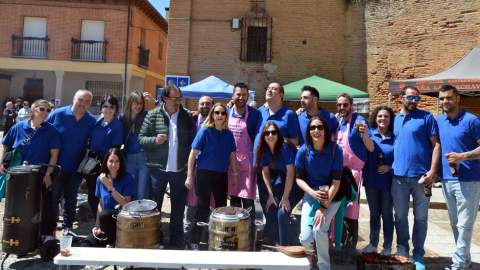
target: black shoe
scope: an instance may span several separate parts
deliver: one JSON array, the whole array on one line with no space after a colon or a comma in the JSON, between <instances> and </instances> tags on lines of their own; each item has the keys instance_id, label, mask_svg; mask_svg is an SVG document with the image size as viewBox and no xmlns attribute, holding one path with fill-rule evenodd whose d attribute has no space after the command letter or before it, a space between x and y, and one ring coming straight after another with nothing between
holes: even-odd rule
<instances>
[{"instance_id":1,"label":"black shoe","mask_svg":"<svg viewBox=\"0 0 480 270\"><path fill-rule=\"evenodd\" d=\"M59 240L53 239L55 240L48 240L41 245L40 250L40 256L42 261L47 262L52 261L55 256L60 252L59 244Z\"/></svg>"}]
</instances>

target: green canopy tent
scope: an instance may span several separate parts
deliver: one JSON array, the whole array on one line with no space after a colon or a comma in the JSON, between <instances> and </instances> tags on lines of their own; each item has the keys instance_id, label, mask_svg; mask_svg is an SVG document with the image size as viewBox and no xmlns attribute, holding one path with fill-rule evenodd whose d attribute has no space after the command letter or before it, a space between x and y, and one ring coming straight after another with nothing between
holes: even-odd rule
<instances>
[{"instance_id":1,"label":"green canopy tent","mask_svg":"<svg viewBox=\"0 0 480 270\"><path fill-rule=\"evenodd\" d=\"M284 99L288 101L296 101L300 100L301 88L306 85L312 86L316 88L319 92L320 96L320 101L325 102L332 102L336 101L336 97L341 93L346 93L350 94L354 98L368 98L368 93L362 91L337 82L333 81L314 75L313 76L297 81L286 84L284 87L285 92Z\"/></svg>"}]
</instances>

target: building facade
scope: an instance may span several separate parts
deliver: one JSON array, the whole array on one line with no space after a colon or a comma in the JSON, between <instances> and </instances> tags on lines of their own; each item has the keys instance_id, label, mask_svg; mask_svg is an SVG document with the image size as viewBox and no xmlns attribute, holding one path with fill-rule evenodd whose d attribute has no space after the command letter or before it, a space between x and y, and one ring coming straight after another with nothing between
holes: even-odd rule
<instances>
[{"instance_id":1,"label":"building facade","mask_svg":"<svg viewBox=\"0 0 480 270\"><path fill-rule=\"evenodd\" d=\"M70 103L76 90L81 89L90 89L94 95L93 107L98 106L102 96L109 93L120 99L131 90L149 91L154 94L157 86L164 84L168 24L165 19L145 0L89 0L65 1L45 0L41 1L27 0L0 0L0 100L10 97L22 96L31 101L39 98L54 99L62 105Z\"/></svg>"},{"instance_id":2,"label":"building facade","mask_svg":"<svg viewBox=\"0 0 480 270\"><path fill-rule=\"evenodd\" d=\"M363 15L363 10L360 6L351 4L347 1L333 0L298 0L294 1L280 0L204 0L200 1L184 0L171 0L169 16L169 46L167 62L167 74L191 76L191 81L195 82L209 76L214 75L230 83L241 81L246 83L257 92L257 100L264 101L264 89L267 83L271 81L286 83L313 75L317 75L361 89L366 89L366 66Z\"/></svg>"}]
</instances>

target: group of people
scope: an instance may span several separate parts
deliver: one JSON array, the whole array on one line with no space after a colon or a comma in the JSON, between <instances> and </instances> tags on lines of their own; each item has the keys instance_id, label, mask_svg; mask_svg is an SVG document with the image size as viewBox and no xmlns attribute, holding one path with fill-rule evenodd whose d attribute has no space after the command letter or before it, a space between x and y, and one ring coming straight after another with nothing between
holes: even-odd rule
<instances>
[{"instance_id":1,"label":"group of people","mask_svg":"<svg viewBox=\"0 0 480 270\"><path fill-rule=\"evenodd\" d=\"M3 119L3 132L5 133L16 123L31 118L32 111L30 107L30 102L19 97L15 100L12 98L7 98L3 104L4 106L2 117Z\"/></svg>"},{"instance_id":2,"label":"group of people","mask_svg":"<svg viewBox=\"0 0 480 270\"><path fill-rule=\"evenodd\" d=\"M208 222L211 207L226 207L228 198L231 205L249 209L253 225L257 192L266 221L264 232L265 242L283 245L293 244L290 215L293 207L302 201L299 242L311 253L316 252L318 269L330 269L329 241L334 241L336 249L345 248L357 249L360 187L364 185L370 211L370 242L363 252L377 252L381 222L383 226L383 255L391 255L394 228L397 235L397 255L409 257L408 215L410 196L414 197L413 257L417 269L425 269L424 248L428 221L429 189L438 175L444 181L443 189L457 246L451 265L452 269L465 269L471 264L469 249L480 196L480 183L476 172L480 164L480 123L477 117L459 108L460 95L454 87L446 85L439 90L439 99L444 113L435 119L433 115L417 108L421 98L417 88L406 86L401 93L402 110L396 114L388 106L380 106L372 110L369 120L353 111L353 98L344 92L337 97L335 114L318 107L319 93L314 87L304 86L301 90L301 109L294 112L283 103L284 90L281 84L272 81L266 89L265 104L256 109L248 105L248 86L239 82L233 88L231 101L225 104L203 95L199 100L197 113L182 107L182 91L171 84L162 89L160 105L149 111L145 109L147 94L133 91L128 98L124 112L120 114L118 100L108 95L101 102L101 114L97 119L88 112L93 94L87 90L77 90L72 104L50 112L51 106L45 99L33 102L31 119L18 122L3 137L4 152L15 149L20 152L23 160L31 164L61 165L61 171L53 177L54 168L49 166L43 178L44 196L49 203L44 204L42 226L42 241L53 241L60 197L64 196L63 228L71 228L75 217L76 196L82 178L87 181L90 207L97 220L90 240L105 237L108 245L114 245L116 237L115 221L112 217L116 205L123 205L135 199L153 198L161 210L168 183L171 206L168 247L176 249L197 249L204 233L200 222ZM103 162L89 175L77 173L77 169L87 150ZM355 196L345 195L345 185L350 189ZM346 183L347 174L351 176L351 181Z\"/></svg>"}]
</instances>

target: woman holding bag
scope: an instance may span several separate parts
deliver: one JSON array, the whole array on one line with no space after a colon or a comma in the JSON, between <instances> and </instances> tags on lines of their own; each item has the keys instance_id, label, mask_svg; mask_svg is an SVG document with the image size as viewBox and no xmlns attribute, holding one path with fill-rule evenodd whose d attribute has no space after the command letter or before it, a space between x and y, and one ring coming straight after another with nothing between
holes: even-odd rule
<instances>
[{"instance_id":1,"label":"woman holding bag","mask_svg":"<svg viewBox=\"0 0 480 270\"><path fill-rule=\"evenodd\" d=\"M123 127L120 121L116 116L119 108L117 99L110 95L104 97L101 103L101 114L95 124L91 134L89 150L94 153L98 160L102 161L108 150L108 149L121 146L123 142ZM88 188L88 202L94 217L96 216L97 212L98 200L95 195L97 177L99 168L96 168L93 172L85 177Z\"/></svg>"}]
</instances>

